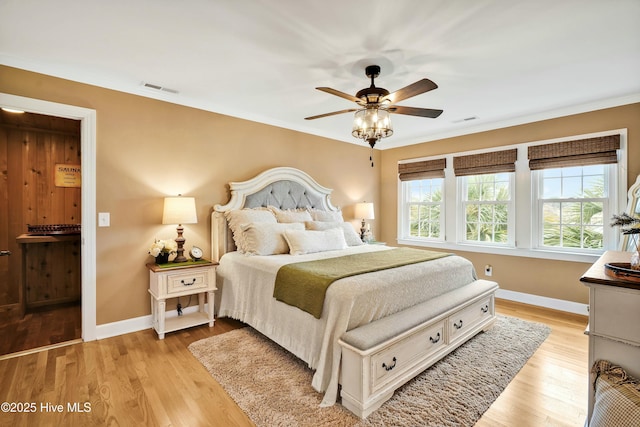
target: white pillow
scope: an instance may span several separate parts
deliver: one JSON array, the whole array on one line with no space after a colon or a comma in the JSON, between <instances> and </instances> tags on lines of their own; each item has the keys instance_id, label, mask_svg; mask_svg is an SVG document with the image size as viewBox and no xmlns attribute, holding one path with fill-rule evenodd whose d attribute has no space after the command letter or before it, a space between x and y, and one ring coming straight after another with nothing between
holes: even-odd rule
<instances>
[{"instance_id":1,"label":"white pillow","mask_svg":"<svg viewBox=\"0 0 640 427\"><path fill-rule=\"evenodd\" d=\"M273 213L266 208L255 208L253 209L244 209L228 211L225 214L229 228L230 228L233 234L233 239L239 252L244 252L244 242L243 233L241 227L244 224L263 222L272 223L278 223Z\"/></svg>"},{"instance_id":2,"label":"white pillow","mask_svg":"<svg viewBox=\"0 0 640 427\"><path fill-rule=\"evenodd\" d=\"M325 230L333 228L342 228L344 234L345 240L348 246L358 246L364 244L359 236L353 227L349 222L336 222L314 221L306 221L305 224L305 228L309 230Z\"/></svg>"},{"instance_id":3,"label":"white pillow","mask_svg":"<svg viewBox=\"0 0 640 427\"><path fill-rule=\"evenodd\" d=\"M295 223L297 222L302 223L306 221L311 221L312 218L309 212L303 209L282 210L273 206L269 206L269 209L273 212L278 222L283 223Z\"/></svg>"},{"instance_id":4,"label":"white pillow","mask_svg":"<svg viewBox=\"0 0 640 427\"><path fill-rule=\"evenodd\" d=\"M267 255L284 254L289 252L289 247L283 235L284 230L304 230L304 225L301 223L271 223L264 222L260 223L253 223L242 225L244 244L244 253L247 255Z\"/></svg>"},{"instance_id":5,"label":"white pillow","mask_svg":"<svg viewBox=\"0 0 640 427\"><path fill-rule=\"evenodd\" d=\"M310 214L314 221L331 222L344 222L343 216L341 211L326 211L315 209L309 209Z\"/></svg>"},{"instance_id":6,"label":"white pillow","mask_svg":"<svg viewBox=\"0 0 640 427\"><path fill-rule=\"evenodd\" d=\"M342 228L334 228L322 231L308 230L284 230L284 237L289 246L290 254L295 255L335 250L345 249L347 246Z\"/></svg>"}]
</instances>

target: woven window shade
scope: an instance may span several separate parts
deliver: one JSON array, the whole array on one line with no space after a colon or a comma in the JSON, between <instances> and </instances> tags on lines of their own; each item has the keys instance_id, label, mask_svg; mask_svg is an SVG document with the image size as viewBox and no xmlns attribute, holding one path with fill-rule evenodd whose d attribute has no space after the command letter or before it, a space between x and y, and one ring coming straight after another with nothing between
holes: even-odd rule
<instances>
[{"instance_id":1,"label":"woven window shade","mask_svg":"<svg viewBox=\"0 0 640 427\"><path fill-rule=\"evenodd\" d=\"M515 172L515 162L517 159L517 149L510 149L501 151L454 157L454 170L456 176L463 176L507 172Z\"/></svg>"},{"instance_id":2,"label":"woven window shade","mask_svg":"<svg viewBox=\"0 0 640 427\"><path fill-rule=\"evenodd\" d=\"M446 158L431 160L399 164L398 167L399 179L402 181L406 181L433 178L444 178L445 175L444 170L446 167Z\"/></svg>"},{"instance_id":3,"label":"woven window shade","mask_svg":"<svg viewBox=\"0 0 640 427\"><path fill-rule=\"evenodd\" d=\"M574 166L581 166L597 164L604 164L617 163L617 155L616 150L620 149L620 135L609 135L611 136L600 137L534 146L528 147L529 169L534 170Z\"/></svg>"}]
</instances>

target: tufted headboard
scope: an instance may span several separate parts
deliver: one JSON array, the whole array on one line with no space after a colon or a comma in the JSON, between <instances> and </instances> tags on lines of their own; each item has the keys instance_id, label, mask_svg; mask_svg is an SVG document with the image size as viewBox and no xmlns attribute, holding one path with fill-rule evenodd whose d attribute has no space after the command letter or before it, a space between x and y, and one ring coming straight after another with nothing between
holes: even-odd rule
<instances>
[{"instance_id":1,"label":"tufted headboard","mask_svg":"<svg viewBox=\"0 0 640 427\"><path fill-rule=\"evenodd\" d=\"M233 239L225 218L225 212L236 209L274 206L282 209L311 208L328 211L339 211L330 202L331 189L321 186L311 176L300 170L289 167L278 167L264 171L255 177L243 182L229 182L231 196L229 201L226 205L215 204L212 214L211 242L213 260L217 262L224 253L235 250Z\"/></svg>"}]
</instances>

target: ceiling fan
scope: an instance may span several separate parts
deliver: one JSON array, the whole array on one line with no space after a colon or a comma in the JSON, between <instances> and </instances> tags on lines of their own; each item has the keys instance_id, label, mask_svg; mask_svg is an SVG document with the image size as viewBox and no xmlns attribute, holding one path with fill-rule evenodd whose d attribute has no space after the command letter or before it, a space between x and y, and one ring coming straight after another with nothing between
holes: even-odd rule
<instances>
[{"instance_id":1,"label":"ceiling fan","mask_svg":"<svg viewBox=\"0 0 640 427\"><path fill-rule=\"evenodd\" d=\"M374 79L379 76L381 69L379 65L370 65L365 68L365 75L371 79L371 86L357 92L355 96L327 87L317 87L316 89L357 103L360 108L352 108L308 117L304 119L311 120L351 112L356 112L354 120L352 135L357 138L364 139L372 148L382 138L393 135L389 114L390 113L432 118L438 117L444 110L400 106L394 104L409 98L432 90L438 87L434 82L425 78L391 93L386 89L375 86Z\"/></svg>"}]
</instances>

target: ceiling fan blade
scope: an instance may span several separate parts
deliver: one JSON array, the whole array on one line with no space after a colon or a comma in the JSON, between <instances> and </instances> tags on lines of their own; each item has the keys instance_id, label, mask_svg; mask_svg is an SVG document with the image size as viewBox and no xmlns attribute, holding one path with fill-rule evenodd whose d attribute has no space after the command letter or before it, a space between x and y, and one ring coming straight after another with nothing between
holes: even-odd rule
<instances>
[{"instance_id":1,"label":"ceiling fan blade","mask_svg":"<svg viewBox=\"0 0 640 427\"><path fill-rule=\"evenodd\" d=\"M394 104L408 98L430 91L439 87L435 83L430 80L425 78L398 90L383 97L380 102L389 101Z\"/></svg>"},{"instance_id":2,"label":"ceiling fan blade","mask_svg":"<svg viewBox=\"0 0 640 427\"><path fill-rule=\"evenodd\" d=\"M424 117L432 118L436 118L442 114L443 110L433 109L417 108L413 107L395 106L387 108L391 113L408 115Z\"/></svg>"},{"instance_id":3,"label":"ceiling fan blade","mask_svg":"<svg viewBox=\"0 0 640 427\"><path fill-rule=\"evenodd\" d=\"M352 95L327 87L317 87L316 89L330 94L338 96L351 101L355 102L359 104L362 104L362 100Z\"/></svg>"},{"instance_id":4,"label":"ceiling fan blade","mask_svg":"<svg viewBox=\"0 0 640 427\"><path fill-rule=\"evenodd\" d=\"M306 117L305 120L312 120L329 116L346 113L358 111L358 109L347 109L345 110L337 111L318 115L314 116Z\"/></svg>"}]
</instances>

